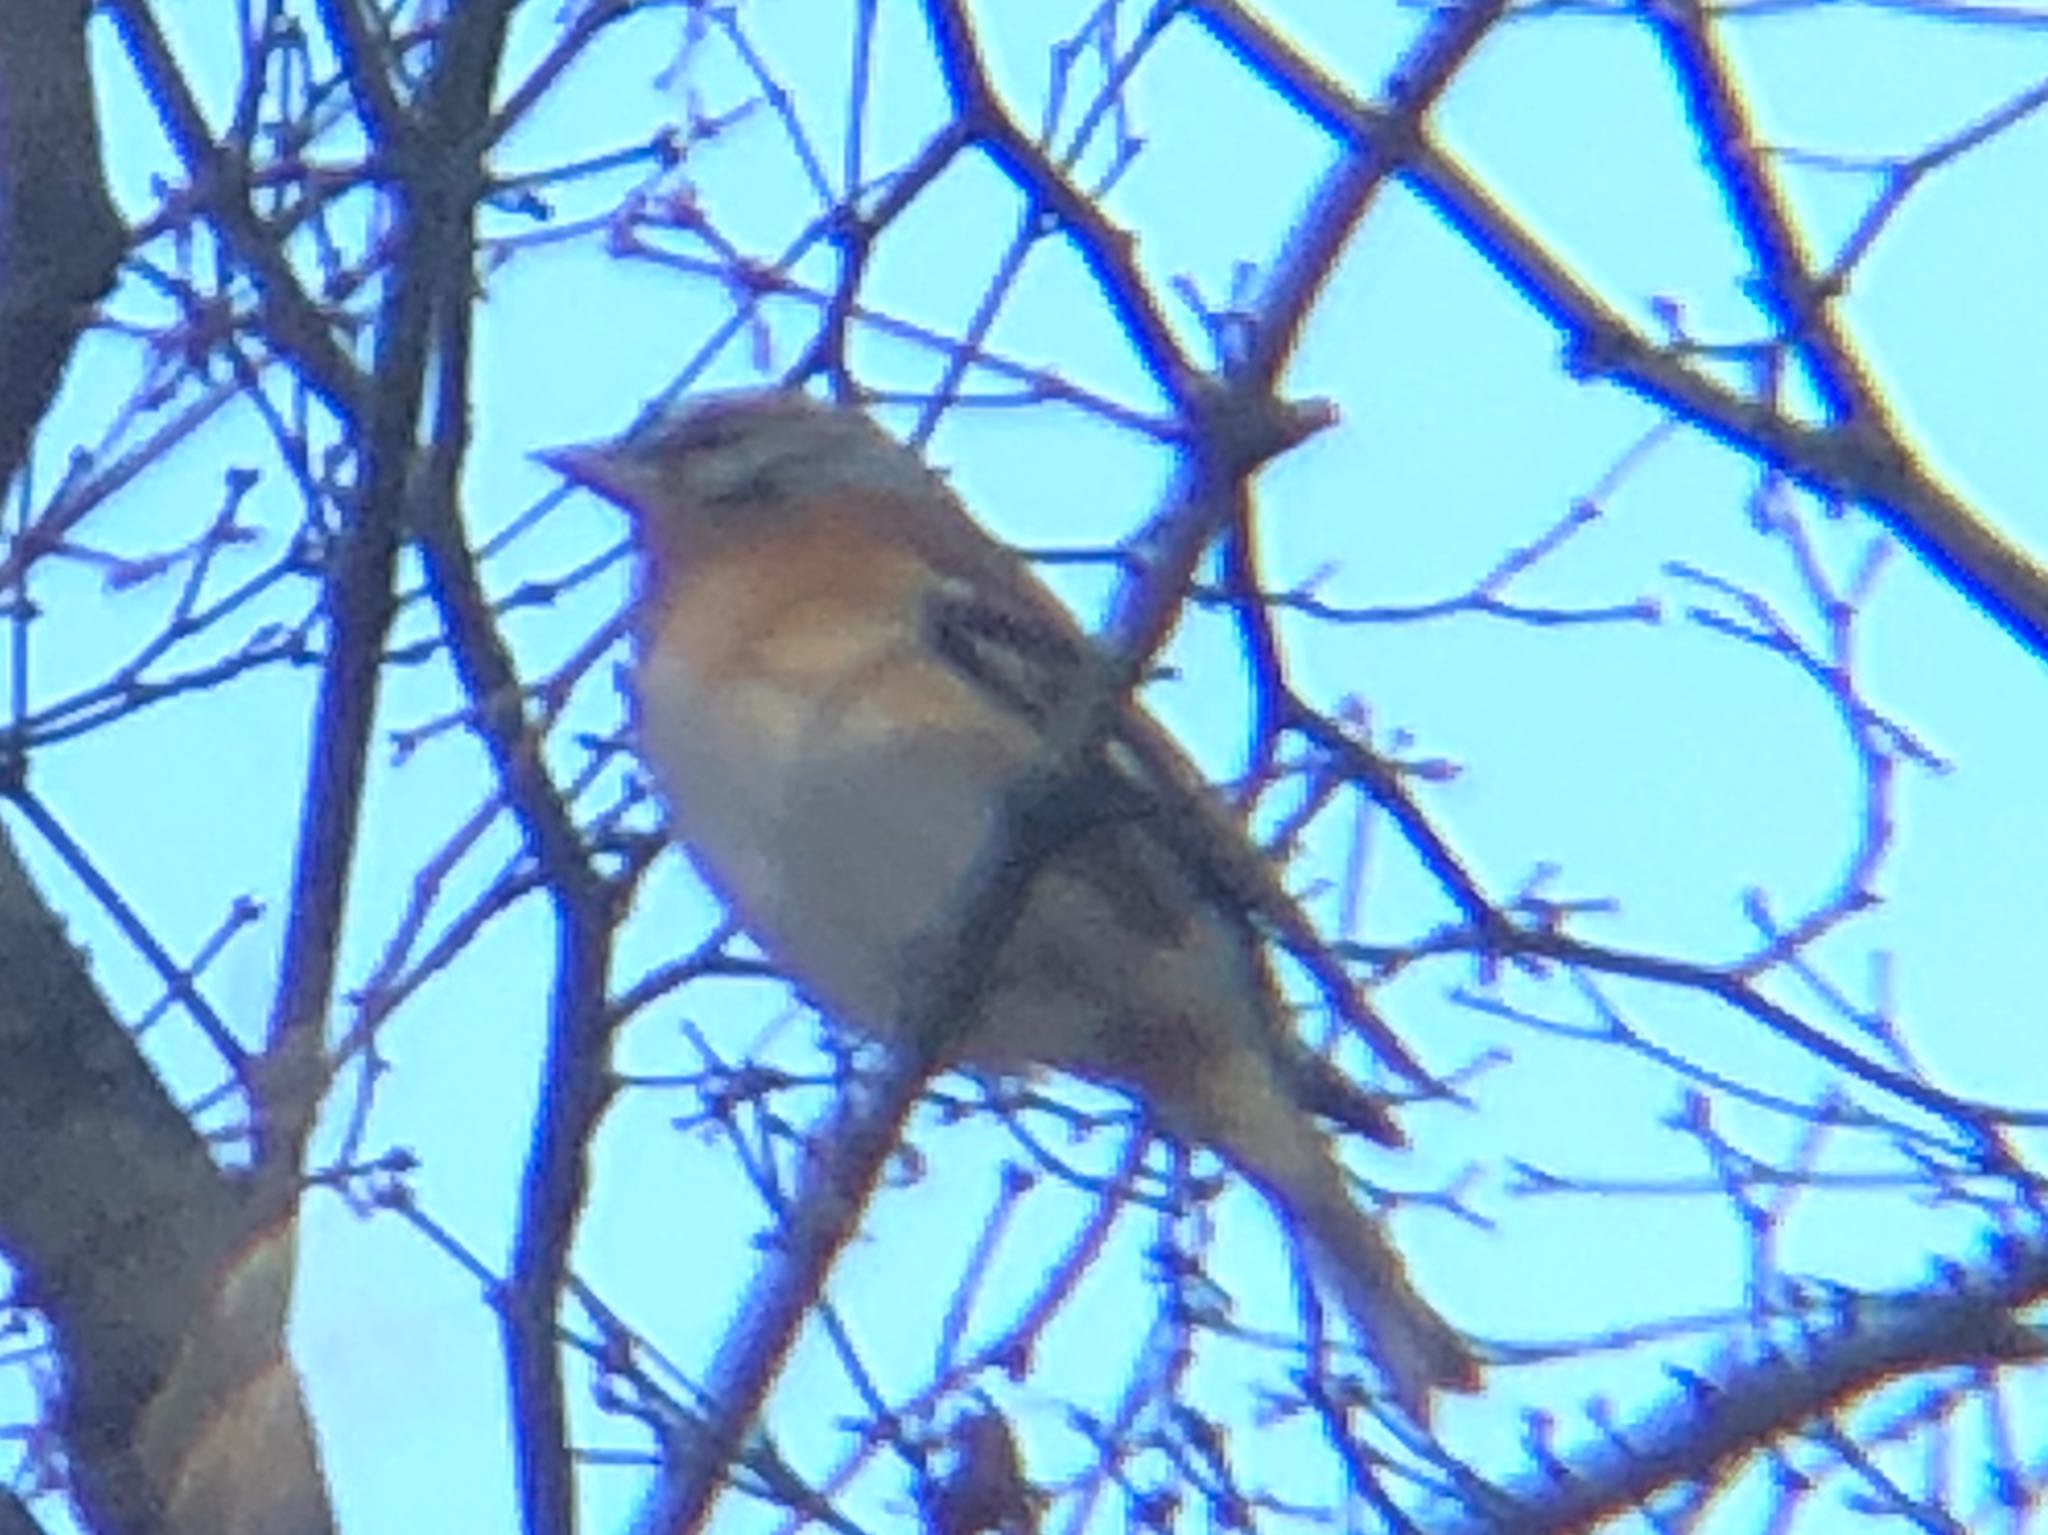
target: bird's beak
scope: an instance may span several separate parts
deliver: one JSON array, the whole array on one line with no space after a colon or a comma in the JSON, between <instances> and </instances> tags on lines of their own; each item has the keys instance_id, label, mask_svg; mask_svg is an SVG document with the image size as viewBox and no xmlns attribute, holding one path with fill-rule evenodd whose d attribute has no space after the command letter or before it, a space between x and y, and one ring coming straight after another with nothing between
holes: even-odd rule
<instances>
[{"instance_id":1,"label":"bird's beak","mask_svg":"<svg viewBox=\"0 0 2048 1535\"><path fill-rule=\"evenodd\" d=\"M635 486L617 444L609 442L589 442L538 450L532 455L535 460L558 473L572 483L602 496L629 511L635 506Z\"/></svg>"}]
</instances>

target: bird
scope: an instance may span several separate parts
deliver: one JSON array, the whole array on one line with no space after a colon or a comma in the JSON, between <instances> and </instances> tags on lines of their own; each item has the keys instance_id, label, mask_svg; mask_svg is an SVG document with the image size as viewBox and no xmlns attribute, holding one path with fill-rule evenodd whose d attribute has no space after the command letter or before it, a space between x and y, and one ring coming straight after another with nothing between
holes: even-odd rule
<instances>
[{"instance_id":1,"label":"bird","mask_svg":"<svg viewBox=\"0 0 2048 1535\"><path fill-rule=\"evenodd\" d=\"M615 440L544 450L541 462L627 513L637 554L628 689L632 739L669 816L669 829L713 891L804 998L840 1027L903 1043L915 953L999 826L1007 791L1046 756L1051 725L1101 653L1023 557L981 528L940 473L857 408L780 387L700 397ZM1213 792L1168 733L1135 701L1123 703L1081 778L1094 814L1086 832L1056 843L1031 873L968 1018L947 1038L942 1064L996 1077L1054 1069L1131 1095L1171 1137L1214 1149L1261 1193L1334 1292L1400 1408L1426 1426L1437 1393L1477 1391L1481 1365L1468 1340L1418 1294L1380 1221L1355 1203L1318 1113L1394 1146L1403 1140L1381 1103L1300 1043L1254 926L1175 829L1217 809Z\"/></svg>"}]
</instances>

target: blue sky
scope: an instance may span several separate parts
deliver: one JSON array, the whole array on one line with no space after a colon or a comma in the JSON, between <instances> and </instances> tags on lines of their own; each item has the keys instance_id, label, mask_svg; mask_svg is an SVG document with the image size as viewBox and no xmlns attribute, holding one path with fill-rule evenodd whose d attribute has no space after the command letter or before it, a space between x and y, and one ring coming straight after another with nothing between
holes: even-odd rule
<instances>
[{"instance_id":1,"label":"blue sky","mask_svg":"<svg viewBox=\"0 0 2048 1535\"><path fill-rule=\"evenodd\" d=\"M1712 961L1752 945L1744 892L1796 913L1829 889L1858 833L1858 775L1828 695L1783 662L1690 621L1678 561L1765 594L1808 636L1820 631L1784 550L1746 514L1751 466L1681 429L1633 461L1590 526L1513 588L1524 602L1586 609L1654 600L1663 622L1542 628L1474 615L1420 622L1284 623L1296 680L1319 701L1368 705L1379 738L1460 768L1423 799L1492 891L1557 864L1553 894L1616 902L1584 935ZM1353 606L1419 604L1465 591L1506 549L1538 537L1659 425L1651 406L1563 372L1558 336L1411 194L1393 189L1345 253L1285 385L1338 403L1343 421L1261 477L1259 535L1269 581ZM1681 1089L1667 1069L1461 1006L1470 966L1414 968L1381 1000L1435 1068L1511 1051L1471 1085L1472 1108L1414 1112L1412 1157L1353 1162L1373 1182L1427 1191L1460 1176L1485 1228L1411 1205L1395 1226L1425 1291L1483 1340L1538 1346L1742 1303L1742 1243L1724 1198L1516 1197L1509 1158L1578 1178L1703 1178L1701 1148L1665 1125ZM2039 664L1900 552L1858 622L1862 685L1951 769L1901 768L1882 908L1826 938L1811 956L1859 998L1883 952L1909 1042L1939 1083L2013 1104L2048 1100L2033 969L2048 828L2038 789L2048 697ZM1745 267L1654 46L1639 26L1567 13L1492 38L1434 119L1441 141L1624 314L1672 298L1699 340L1754 338ZM575 222L611 207L637 173L550 190L551 225L498 214L478 329L468 516L481 536L556 502L486 567L496 592L562 575L623 536L620 518L588 497L561 498L531 449L619 430L673 381L732 303L720 284L651 262L619 261ZM296 1337L347 1532L515 1528L496 1330L471 1281L401 1222L320 1194L306 1205ZM2048 545L2037 443L2048 313L2037 279L2048 125L2031 121L1929 180L1857 277L1843 308L1925 461L2021 542ZM303 769L306 674L274 671L50 750L37 783L177 954L194 952L237 892L280 898ZM502 1269L535 1085L551 924L531 901L495 924L390 1027L367 1145L416 1151L421 1206L491 1266ZM1107 201L1185 340L1202 345L1175 279L1218 301L1240 262L1269 263L1330 148L1192 26L1174 26L1128 92L1144 148ZM1759 129L1771 143L1845 155L1910 154L2042 76L2048 38L1834 5L1730 28ZM717 1145L667 1128L687 1100L652 1086L626 1093L605 1127L576 1266L613 1308L687 1369L702 1370L746 1279L760 1210ZM993 529L1031 548L1104 543L1155 511L1171 464L1154 443L1063 406L955 411L930 450ZM882 1198L832 1286L886 1394L913 1392L930 1372L934 1328L1012 1144L992 1127L924 1124L927 1177ZM593 51L503 151L506 172L612 151L685 118L691 88L717 113L753 92L715 38L677 70L683 11L652 10ZM1129 1219L1022 1382L982 1382L1023 1426L1032 1475L1050 1481L1087 1455L1059 1412L1070 1397L1107 1412L1145 1309L1146 1219ZM422 867L488 792L478 745L452 729L377 771L344 950L344 986L369 976ZM879 248L863 300L943 332L965 323L1018 222L1014 194L986 164L952 169ZM1067 248L1044 240L992 331L992 348L1143 412L1161 402ZM1592 1393L1638 1408L1657 1398L1667 1364L1711 1359L1711 1337L1494 1372L1485 1397L1444 1414L1450 1442L1485 1465L1513 1464L1525 1408L1547 1407L1570 1445ZM1877 1288L1919 1281L1932 1251L1967 1259L1980 1235L1971 1215L1848 1191L1810 1196L1783 1230L1787 1266ZM762 261L776 258L817 208L773 114L760 108L691 153L679 172L721 232ZM618 1065L651 1076L689 1068L684 1021L733 1054L816 1064L813 1028L778 987L713 981L663 1001L621 1038ZM268 452L248 413L229 408L90 522L84 536L123 550L189 537L218 505L221 468ZM153 631L174 591L107 592L90 568L46 574L34 689L58 698ZM1602 996L1671 1050L1772 1092L1810 1099L1828 1080L1814 1063L1707 1004L1614 984ZM1222 775L1243 743L1244 675L1228 626L1197 615L1176 636L1154 705ZM838 174L848 44L818 8L760 0L745 22ZM1216 1345L1195 1376L1259 1477L1312 1500L1341 1485L1310 1424L1249 1428L1256 1350ZM913 8L883 0L868 164L900 162L946 110ZM836 1462L857 1400L815 1328L778 1388L771 1423L786 1454L815 1475ZM1406 7L1260 6L1355 89L1370 90L1417 22ZM1018 118L1040 121L1051 43L1073 32L1081 6L984 7L985 45ZM1241 1195L1221 1206L1218 1271L1255 1324L1286 1325L1285 1257L1261 1206ZM717 918L680 858L651 879L621 945L622 982L691 947ZM109 38L99 37L108 137L124 209L138 215L172 162ZM1362 933L1378 943L1414 939L1447 913L1383 823L1369 834ZM561 664L625 599L623 565L506 624L529 676ZM138 368L132 343L92 344L40 443L45 466L100 435ZM1047 1188L1032 1195L977 1326L993 1328L1086 1211ZM208 975L213 1001L253 1034L266 1014L283 914L275 903ZM1873 183L1843 169L1796 168L1787 187L1818 250L1853 228ZM60 874L51 876L111 995L132 1012L154 999L147 975ZM705 377L743 383L796 356L813 315L791 300L768 305L762 355L743 337ZM388 678L385 725L414 728L457 707L451 679L432 665ZM579 762L574 733L617 728L619 698L604 665L588 672L552 745L558 767ZM938 362L926 347L863 337L854 364L877 388L928 389ZM213 110L233 92L231 58L196 14L166 14ZM1757 1157L1786 1155L1806 1127L1784 1115L1722 1102L1716 1123ZM458 912L518 850L501 817L451 875L439 910ZM588 1528L624 1531L645 1479L627 1466L586 1475ZM1795 500L1830 571L1853 569L1876 530ZM250 503L259 535L222 584L278 556L293 502L276 477ZM1589 1000L1560 977L1512 979L1502 997L1583 1029ZM905 1517L903 1477L878 1466L847 1500L884 1527ZM162 1039L156 1057L186 1099L212 1084L192 1040ZM637 1449L571 1370L584 1443ZM558 25L548 6L523 14L508 74L531 68ZM1100 572L1061 566L1052 578L1092 621L1110 588ZM1353 821L1323 826L1301 878L1341 871ZM1896 1167L1884 1144L1845 1138L1828 1166ZM2042 1393L2014 1386L2011 1407L2038 1429ZM1746 1529L1756 1506L1738 1495L1716 1528ZM772 1528L734 1500L718 1528ZM152 302L130 282L112 308L137 318ZM1119 1149L1101 1136L1074 1155L1101 1166ZM250 618L302 613L303 589Z\"/></svg>"}]
</instances>

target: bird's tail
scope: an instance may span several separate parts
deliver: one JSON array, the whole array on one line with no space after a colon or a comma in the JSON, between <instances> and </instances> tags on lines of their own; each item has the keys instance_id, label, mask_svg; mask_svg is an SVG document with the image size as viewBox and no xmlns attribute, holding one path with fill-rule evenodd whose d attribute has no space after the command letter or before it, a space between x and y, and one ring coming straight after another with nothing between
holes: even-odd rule
<instances>
[{"instance_id":1,"label":"bird's tail","mask_svg":"<svg viewBox=\"0 0 2048 1535\"><path fill-rule=\"evenodd\" d=\"M1476 1391L1480 1383L1479 1362L1461 1334L1417 1295L1379 1221L1355 1204L1331 1145L1306 1112L1304 1084L1272 1048L1216 1048L1212 1042L1177 1096L1154 1091L1154 1101L1178 1109L1178 1129L1217 1148L1263 1191L1302 1246L1316 1275L1338 1296L1360 1340L1386 1378L1393 1397L1412 1419L1426 1426L1437 1391Z\"/></svg>"},{"instance_id":2,"label":"bird's tail","mask_svg":"<svg viewBox=\"0 0 2048 1535\"><path fill-rule=\"evenodd\" d=\"M1387 1379L1396 1400L1411 1418L1426 1428L1437 1391L1474 1392L1480 1385L1479 1362L1464 1337L1417 1293L1409 1281L1402 1260L1377 1221L1351 1199L1333 1157L1325 1146L1317 1170L1290 1178L1285 1188L1266 1182L1266 1191L1295 1229L1309 1255L1312 1269L1336 1292L1361 1341Z\"/></svg>"},{"instance_id":3,"label":"bird's tail","mask_svg":"<svg viewBox=\"0 0 2048 1535\"><path fill-rule=\"evenodd\" d=\"M1241 1080L1225 1134L1211 1134L1269 1199L1308 1255L1310 1269L1333 1291L1403 1410L1426 1428L1437 1392L1478 1392L1479 1360L1460 1332L1415 1292L1399 1254L1376 1219L1357 1207L1332 1149L1308 1117L1278 1091L1261 1095Z\"/></svg>"}]
</instances>

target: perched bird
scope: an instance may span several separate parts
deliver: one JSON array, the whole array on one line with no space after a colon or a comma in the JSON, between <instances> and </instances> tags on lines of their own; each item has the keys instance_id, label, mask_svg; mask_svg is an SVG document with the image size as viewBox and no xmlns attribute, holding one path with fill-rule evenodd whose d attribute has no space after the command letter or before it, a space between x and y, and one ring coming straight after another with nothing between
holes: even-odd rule
<instances>
[{"instance_id":1,"label":"perched bird","mask_svg":"<svg viewBox=\"0 0 2048 1535\"><path fill-rule=\"evenodd\" d=\"M982 531L938 474L862 414L784 391L715 397L616 443L552 450L541 460L630 513L640 549L632 687L637 747L669 808L672 831L713 888L803 994L834 1020L885 1040L902 1034L911 947L934 926L997 824L1005 789L1045 757L1045 729L1094 654L1082 630L1019 556ZM972 1016L953 1037L950 1061L985 1073L1051 1067L1135 1094L1169 1134L1216 1148L1266 1195L1337 1292L1398 1401L1424 1421L1435 1391L1477 1389L1478 1364L1460 1335L1415 1293L1378 1222L1355 1204L1311 1107L1395 1145L1401 1137L1375 1102L1297 1042L1251 927L1170 829L1213 802L1195 769L1142 709L1126 705L1091 771L1105 810L1100 827L1053 849L1031 879Z\"/></svg>"}]
</instances>

